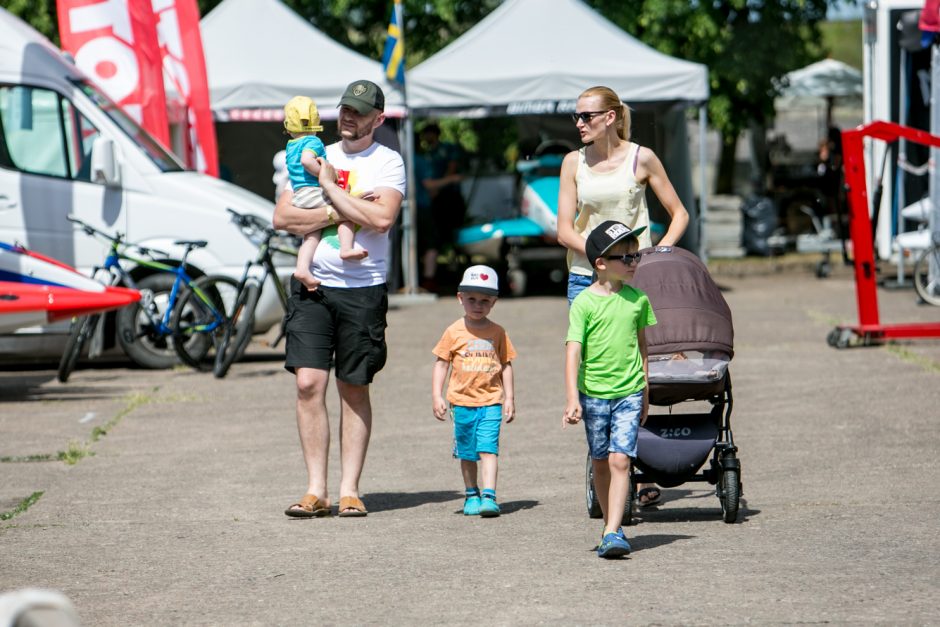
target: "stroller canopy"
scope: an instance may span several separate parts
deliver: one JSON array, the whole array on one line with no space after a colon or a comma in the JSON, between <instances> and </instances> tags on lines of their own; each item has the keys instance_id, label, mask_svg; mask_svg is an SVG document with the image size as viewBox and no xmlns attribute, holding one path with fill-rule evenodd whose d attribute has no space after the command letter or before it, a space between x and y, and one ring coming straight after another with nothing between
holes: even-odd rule
<instances>
[{"instance_id":1,"label":"stroller canopy","mask_svg":"<svg viewBox=\"0 0 940 627\"><path fill-rule=\"evenodd\" d=\"M699 258L690 252L679 247L653 247L644 250L631 285L647 293L657 319L657 324L645 330L649 355L658 355L694 350L704 352L723 351L730 359L733 355L733 328L731 312L720 290Z\"/></svg>"}]
</instances>

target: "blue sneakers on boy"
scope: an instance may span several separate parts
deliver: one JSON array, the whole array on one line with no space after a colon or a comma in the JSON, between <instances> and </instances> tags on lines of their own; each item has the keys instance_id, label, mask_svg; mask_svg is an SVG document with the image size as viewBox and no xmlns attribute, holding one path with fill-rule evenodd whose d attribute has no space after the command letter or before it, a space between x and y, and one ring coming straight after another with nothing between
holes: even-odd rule
<instances>
[{"instance_id":1,"label":"blue sneakers on boy","mask_svg":"<svg viewBox=\"0 0 940 627\"><path fill-rule=\"evenodd\" d=\"M472 516L480 514L480 508L481 500L479 496L468 496L465 500L463 511L464 516Z\"/></svg>"},{"instance_id":2,"label":"blue sneakers on boy","mask_svg":"<svg viewBox=\"0 0 940 627\"><path fill-rule=\"evenodd\" d=\"M481 499L479 510L479 515L482 517L496 517L500 516L500 508L495 499L485 497Z\"/></svg>"},{"instance_id":3,"label":"blue sneakers on boy","mask_svg":"<svg viewBox=\"0 0 940 627\"><path fill-rule=\"evenodd\" d=\"M617 532L605 534L600 544L597 548L597 553L600 558L610 558L619 557L630 553L631 548L621 528Z\"/></svg>"}]
</instances>

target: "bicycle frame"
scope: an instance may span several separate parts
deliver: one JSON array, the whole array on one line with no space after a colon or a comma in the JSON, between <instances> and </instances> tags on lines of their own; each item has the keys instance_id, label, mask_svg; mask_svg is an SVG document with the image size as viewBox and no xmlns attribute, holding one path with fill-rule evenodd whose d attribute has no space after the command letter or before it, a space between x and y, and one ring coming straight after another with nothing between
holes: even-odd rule
<instances>
[{"instance_id":1,"label":"bicycle frame","mask_svg":"<svg viewBox=\"0 0 940 627\"><path fill-rule=\"evenodd\" d=\"M185 243L184 253L178 265L171 264L128 254L128 248L135 248L148 255L150 249L126 243L119 232L113 236L71 217L69 219L79 225L87 234L104 238L110 242L109 252L101 269L107 270L112 276L114 280L134 289L138 287L130 273L122 266L121 261L126 260L145 268L174 274L174 282L168 298L167 308L158 316L150 296L142 308L157 335L169 337L174 331L170 324L171 316L179 297L181 288L186 287L192 289L199 299L209 306L213 316L212 322L194 326L192 330L199 333L211 332L225 323L225 317L216 310L210 297L194 284L194 279L185 271L186 259L195 246L191 242Z\"/></svg>"}]
</instances>

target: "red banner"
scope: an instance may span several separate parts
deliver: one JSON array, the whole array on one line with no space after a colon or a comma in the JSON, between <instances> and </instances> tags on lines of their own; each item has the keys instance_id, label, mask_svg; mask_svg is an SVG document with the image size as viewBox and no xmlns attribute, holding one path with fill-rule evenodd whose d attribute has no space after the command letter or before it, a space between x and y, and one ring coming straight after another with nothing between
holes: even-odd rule
<instances>
[{"instance_id":1,"label":"red banner","mask_svg":"<svg viewBox=\"0 0 940 627\"><path fill-rule=\"evenodd\" d=\"M198 9L195 0L152 0L153 11L156 16L158 38L165 74L179 95L185 112L183 122L186 126L185 147L187 165L201 172L215 176L219 173L215 131L210 105L208 84L203 50L201 40Z\"/></svg>"},{"instance_id":2,"label":"red banner","mask_svg":"<svg viewBox=\"0 0 940 627\"><path fill-rule=\"evenodd\" d=\"M72 54L78 67L126 112L140 123L149 133L166 146L170 146L163 78L156 29L156 21L150 3L138 0L57 0L58 23L62 48Z\"/></svg>"}]
</instances>

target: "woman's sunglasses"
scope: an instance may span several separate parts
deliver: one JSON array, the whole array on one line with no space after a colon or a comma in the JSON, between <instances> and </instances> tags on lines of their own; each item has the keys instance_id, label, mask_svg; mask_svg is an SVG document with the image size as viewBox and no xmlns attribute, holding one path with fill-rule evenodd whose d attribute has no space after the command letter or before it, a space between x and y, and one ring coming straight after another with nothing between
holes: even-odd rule
<instances>
[{"instance_id":1,"label":"woman's sunglasses","mask_svg":"<svg viewBox=\"0 0 940 627\"><path fill-rule=\"evenodd\" d=\"M602 115L607 113L606 109L605 111L594 111L578 112L572 113L572 120L577 124L579 120L584 123L590 122L595 116Z\"/></svg>"},{"instance_id":2,"label":"woman's sunglasses","mask_svg":"<svg viewBox=\"0 0 940 627\"><path fill-rule=\"evenodd\" d=\"M605 259L610 260L618 260L626 265L630 265L633 263L638 263L642 255L641 251L636 253L630 253L619 255L606 256Z\"/></svg>"}]
</instances>

